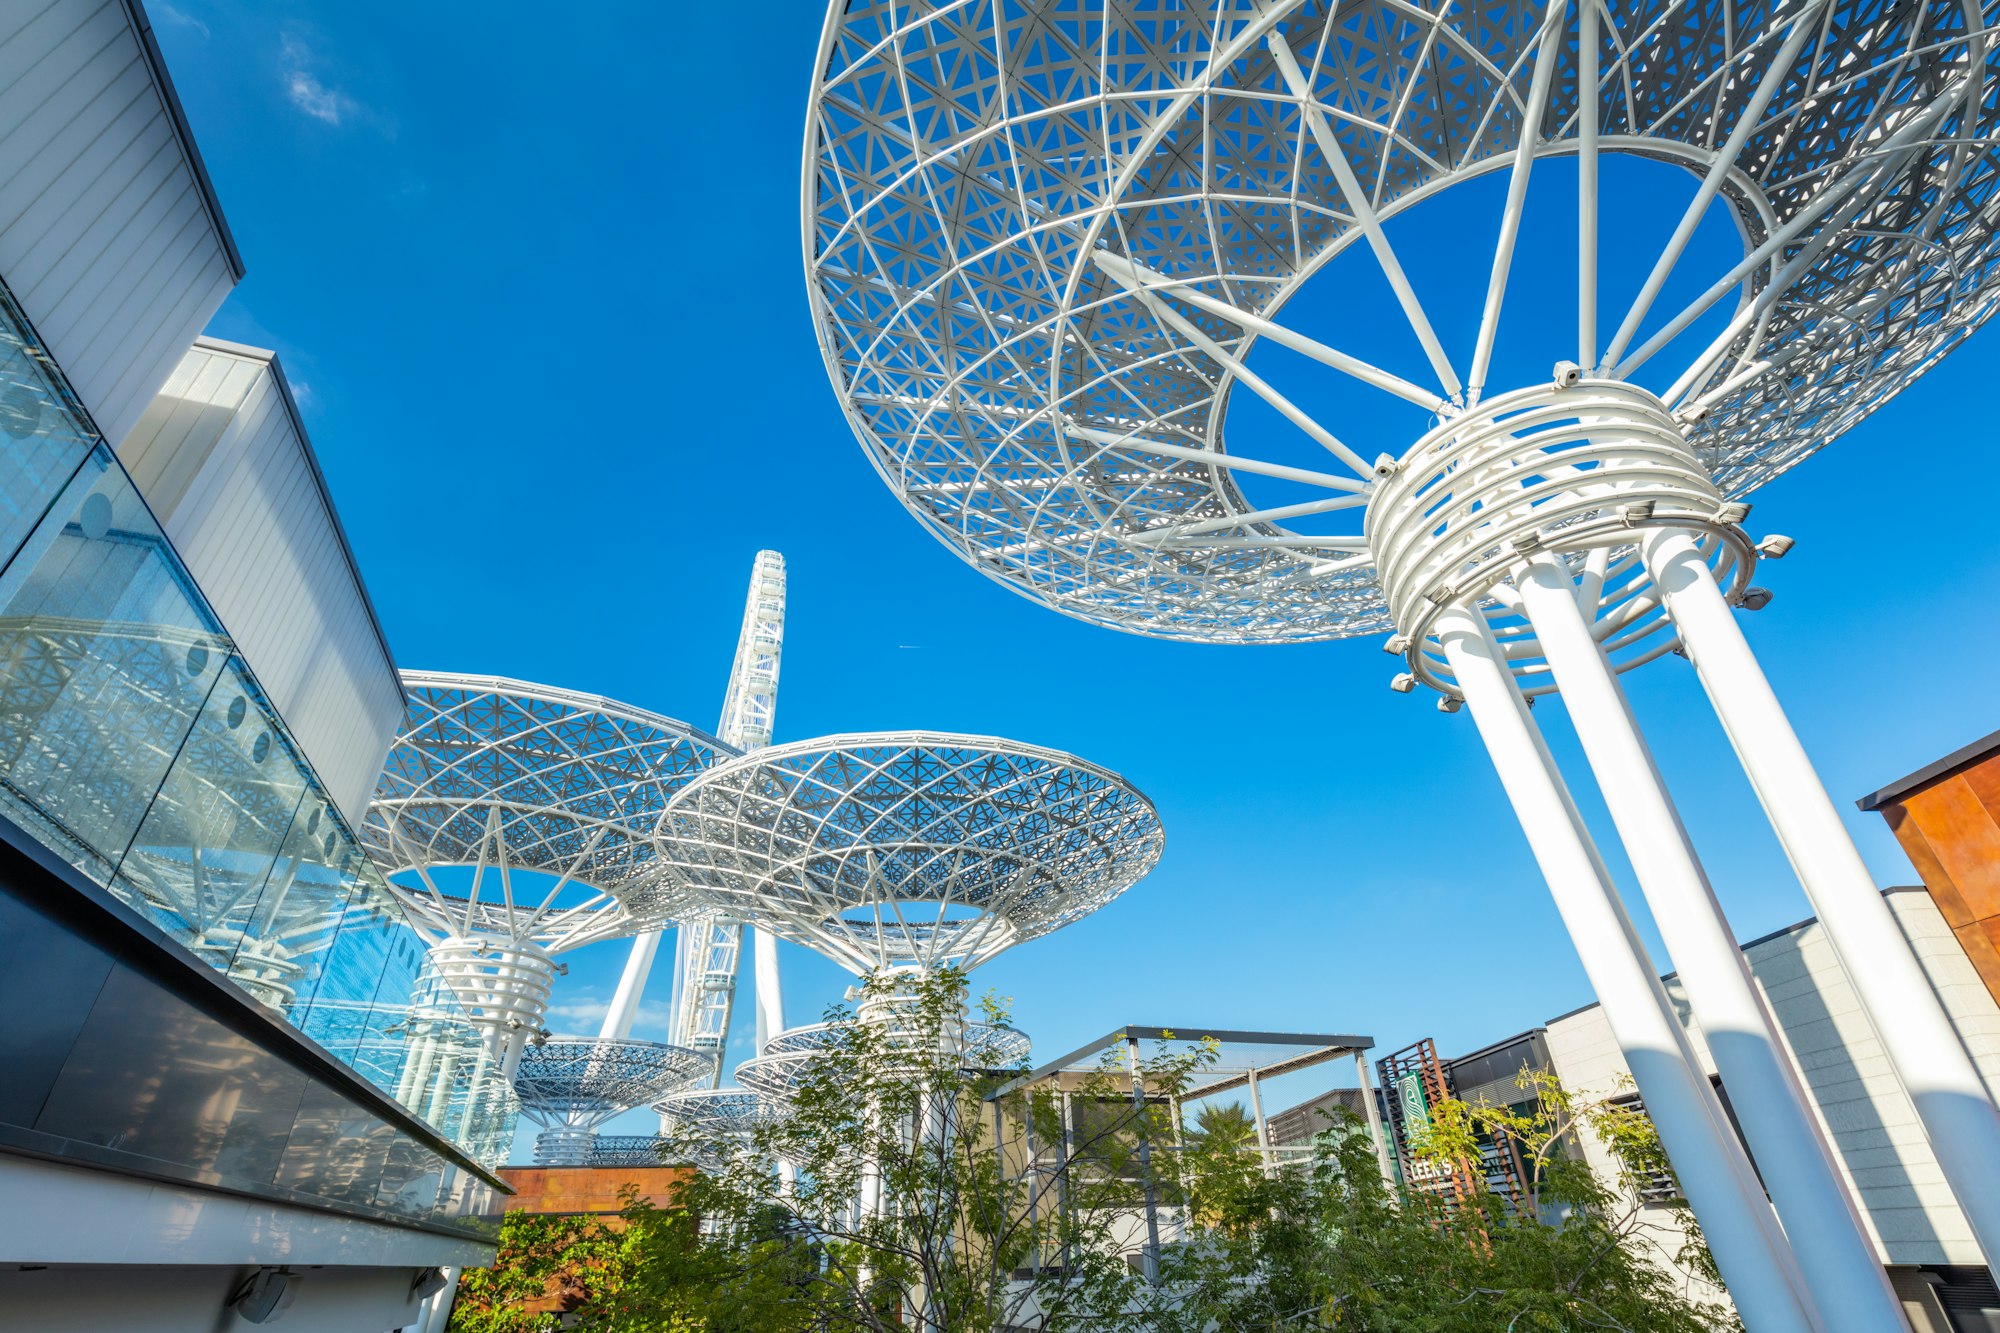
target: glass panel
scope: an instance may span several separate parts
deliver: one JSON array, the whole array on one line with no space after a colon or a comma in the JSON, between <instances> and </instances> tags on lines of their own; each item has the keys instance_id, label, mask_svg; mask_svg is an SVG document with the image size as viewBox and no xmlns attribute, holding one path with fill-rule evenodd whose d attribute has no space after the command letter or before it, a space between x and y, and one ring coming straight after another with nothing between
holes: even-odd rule
<instances>
[{"instance_id":1,"label":"glass panel","mask_svg":"<svg viewBox=\"0 0 2000 1333\"><path fill-rule=\"evenodd\" d=\"M59 385L11 319L0 319L0 565L11 559L89 452L94 438L73 419Z\"/></svg>"},{"instance_id":2,"label":"glass panel","mask_svg":"<svg viewBox=\"0 0 2000 1333\"><path fill-rule=\"evenodd\" d=\"M0 580L0 807L35 829L100 883L127 846L229 656L230 645L206 611L191 598L184 572L124 473L100 445Z\"/></svg>"},{"instance_id":3,"label":"glass panel","mask_svg":"<svg viewBox=\"0 0 2000 1333\"><path fill-rule=\"evenodd\" d=\"M504 1080L487 1076L478 1035L455 998L421 982L422 942L326 794L114 455L96 436L0 286L0 813L10 817L357 1071L449 1134L470 1136L482 1161L501 1161L512 1139L513 1104ZM415 1028L452 1053L441 1079L405 1077Z\"/></svg>"},{"instance_id":4,"label":"glass panel","mask_svg":"<svg viewBox=\"0 0 2000 1333\"><path fill-rule=\"evenodd\" d=\"M276 732L241 659L232 657L181 749L119 869L116 886L122 895L214 967L230 974L252 997L281 1010L287 1008L303 965L291 957L283 941L252 916L306 790L306 776L282 736Z\"/></svg>"}]
</instances>

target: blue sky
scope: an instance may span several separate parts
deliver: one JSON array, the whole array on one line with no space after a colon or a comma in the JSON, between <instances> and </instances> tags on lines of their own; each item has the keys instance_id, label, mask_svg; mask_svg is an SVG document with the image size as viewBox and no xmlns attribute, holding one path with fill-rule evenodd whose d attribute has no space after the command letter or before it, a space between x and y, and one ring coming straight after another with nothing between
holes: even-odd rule
<instances>
[{"instance_id":1,"label":"blue sky","mask_svg":"<svg viewBox=\"0 0 2000 1333\"><path fill-rule=\"evenodd\" d=\"M1159 872L1093 918L998 959L975 979L1013 997L1018 1023L1051 1055L1125 1022L1367 1033L1385 1050L1431 1035L1447 1053L1485 1044L1589 1001L1588 989L1468 721L1385 688L1395 666L1372 639L1266 650L1157 643L1069 621L978 576L916 525L877 478L842 420L815 345L802 283L797 196L804 101L821 21L816 3L767 4L747 27L734 7L598 3L562 13L520 3L457 6L151 0L158 35L249 269L210 332L280 351L393 647L403 666L513 675L611 695L713 728L755 550L784 551L791 589L778 738L891 727L996 733L1070 750L1123 772L1158 802L1169 840ZM1988 400L2000 339L1987 334L1816 460L1759 493L1753 529L1798 537L1798 551L1761 577L1778 598L1745 626L1881 883L1916 882L1878 817L1853 811L1851 799L1999 726L1990 663L1999 647ZM1807 908L1685 663L1670 658L1625 678L1734 926L1745 939L1804 918ZM623 955L616 945L578 951L557 998L558 1023L590 1030ZM1482 283L1491 227L1476 198L1405 225L1410 242L1455 246ZM1562 293L1505 330L1502 364L1538 378L1568 348L1540 334L1570 310ZM1607 253L1650 256L1671 221L1649 176L1607 226ZM813 1018L844 984L830 963L786 949L790 1018ZM1560 709L1538 711L1593 818L1606 827ZM1531 206L1560 207L1565 183L1557 170ZM1244 434L1270 428L1242 405ZM664 1011L664 965L648 1011Z\"/></svg>"}]
</instances>

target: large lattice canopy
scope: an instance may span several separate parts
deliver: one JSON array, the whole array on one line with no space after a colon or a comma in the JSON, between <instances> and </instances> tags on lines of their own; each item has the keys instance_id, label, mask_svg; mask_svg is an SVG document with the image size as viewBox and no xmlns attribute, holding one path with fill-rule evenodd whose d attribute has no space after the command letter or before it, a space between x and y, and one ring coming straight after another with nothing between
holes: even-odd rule
<instances>
[{"instance_id":1,"label":"large lattice canopy","mask_svg":"<svg viewBox=\"0 0 2000 1333\"><path fill-rule=\"evenodd\" d=\"M1115 774L1069 755L1003 740L922 732L848 735L768 748L715 767L687 786L668 808L668 848L689 909L745 921L822 953L858 973L895 966L976 965L1015 943L1047 933L1100 907L1149 872L1161 854L1164 832L1150 801Z\"/></svg>"},{"instance_id":2,"label":"large lattice canopy","mask_svg":"<svg viewBox=\"0 0 2000 1333\"><path fill-rule=\"evenodd\" d=\"M552 1040L526 1051L512 1081L523 1111L538 1123L549 1124L584 1117L600 1119L649 1103L706 1075L713 1065L708 1055L689 1049L650 1041Z\"/></svg>"},{"instance_id":3,"label":"large lattice canopy","mask_svg":"<svg viewBox=\"0 0 2000 1333\"><path fill-rule=\"evenodd\" d=\"M671 795L697 774L735 751L684 723L599 697L501 678L406 672L407 720L389 755L363 830L363 843L426 927L452 935L485 934L556 950L664 924L666 896L651 886L663 872L658 836ZM470 884L451 882L441 869L470 870Z\"/></svg>"},{"instance_id":4,"label":"large lattice canopy","mask_svg":"<svg viewBox=\"0 0 2000 1333\"><path fill-rule=\"evenodd\" d=\"M1388 625L1366 542L1294 527L1297 519L1365 506L1373 463L1480 398L1514 253L1575 252L1582 352L1550 348L1598 377L1643 382L1681 412L1698 455L1727 495L1747 493L1835 438L1929 367L1992 313L1995 286L1992 7L1949 0L1741 3L1731 0L1438 4L1391 0L1190 0L1141 6L1111 0L834 3L820 53L806 147L803 217L810 292L828 370L880 473L926 525L990 577L1081 618L1160 636L1243 642L1341 637ZM1317 501L1259 509L1237 484L1254 460L1219 462L1231 391L1242 386L1287 411L1243 362L1260 342L1275 342L1407 403L1408 432L1348 441L1340 420L1301 425L1335 460ZM1734 216L1742 252L1689 277L1690 246L1678 229L1635 304L1596 307L1598 155L1628 154L1681 166L1697 182L1689 229L1713 206ZM1365 245L1402 312L1394 328L1354 327L1340 346L1290 337L1277 318L1297 290L1344 250ZM1457 182L1494 170L1513 174L1492 224L1430 251L1399 250L1384 223ZM1577 158L1578 205L1554 227L1523 232L1513 182L1553 156ZM1470 250L1488 298L1476 330L1433 327L1423 308L1431 268L1464 265ZM1397 339L1409 349L1398 366L1375 363Z\"/></svg>"}]
</instances>

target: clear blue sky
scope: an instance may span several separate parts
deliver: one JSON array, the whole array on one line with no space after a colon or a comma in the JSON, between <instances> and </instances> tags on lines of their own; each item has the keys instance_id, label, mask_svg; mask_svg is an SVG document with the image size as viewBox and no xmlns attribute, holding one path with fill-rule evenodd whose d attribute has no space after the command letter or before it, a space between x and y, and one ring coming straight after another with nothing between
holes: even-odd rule
<instances>
[{"instance_id":1,"label":"clear blue sky","mask_svg":"<svg viewBox=\"0 0 2000 1333\"><path fill-rule=\"evenodd\" d=\"M149 0L159 37L250 271L211 332L280 351L395 652L405 667L501 673L602 693L714 727L754 551L777 547L791 568L779 739L896 726L1001 734L1070 750L1121 771L1154 797L1169 829L1160 870L1098 916L1000 958L975 979L1011 996L1040 1053L1056 1054L1123 1022L1362 1032L1387 1050L1428 1034L1448 1053L1504 1037L1589 1001L1588 989L1468 721L1385 688L1395 664L1370 640L1262 650L1158 643L1072 622L987 582L917 527L877 478L842 420L815 345L802 285L797 194L804 104L822 14L815 0L756 7L639 4L465 6ZM1798 552L1762 577L1779 595L1747 628L1881 883L1915 882L1878 817L1851 810L1851 799L1997 727L1990 410L2000 336L1988 333L1821 457L1760 493L1753 529L1798 537ZM1739 936L1792 924L1808 911L1684 662L1668 658L1626 679ZM621 947L580 950L558 997L558 1025L589 1028L616 975ZM832 965L787 949L790 1017L812 1018L843 984ZM1558 707L1538 712L1571 773L1584 772ZM1557 354L1514 330L1537 377ZM1463 247L1482 282L1490 228ZM667 968L649 998L664 1010Z\"/></svg>"}]
</instances>

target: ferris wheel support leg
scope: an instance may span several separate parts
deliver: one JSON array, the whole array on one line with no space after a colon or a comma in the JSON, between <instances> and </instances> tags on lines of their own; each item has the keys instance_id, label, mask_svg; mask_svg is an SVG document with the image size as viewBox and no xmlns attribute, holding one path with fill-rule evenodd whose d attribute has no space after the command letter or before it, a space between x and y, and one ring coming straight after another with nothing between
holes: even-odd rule
<instances>
[{"instance_id":1,"label":"ferris wheel support leg","mask_svg":"<svg viewBox=\"0 0 2000 1333\"><path fill-rule=\"evenodd\" d=\"M761 1055L770 1039L785 1030L781 977L776 937L767 930L748 926L753 946L753 969L756 997L756 1051Z\"/></svg>"},{"instance_id":2,"label":"ferris wheel support leg","mask_svg":"<svg viewBox=\"0 0 2000 1333\"><path fill-rule=\"evenodd\" d=\"M1639 1090L1744 1323L1754 1333L1812 1329L1794 1256L1708 1081L1697 1066L1687 1039L1536 724L1485 625L1476 613L1455 606L1440 615L1435 629L1466 703Z\"/></svg>"},{"instance_id":3,"label":"ferris wheel support leg","mask_svg":"<svg viewBox=\"0 0 2000 1333\"><path fill-rule=\"evenodd\" d=\"M1922 1122L1930 1144L1989 1264L2000 1264L2000 1113L1888 905L1864 863L1709 570L1686 535L1665 533L1648 541L1645 553L1682 643L1802 886Z\"/></svg>"},{"instance_id":4,"label":"ferris wheel support leg","mask_svg":"<svg viewBox=\"0 0 2000 1333\"><path fill-rule=\"evenodd\" d=\"M1559 558L1543 554L1518 581L1521 598L1664 941L1685 984L1689 1000L1796 1256L1823 1325L1832 1333L1907 1329L1902 1309L1842 1180L1787 1052L1628 707L1621 687L1577 605L1572 577Z\"/></svg>"},{"instance_id":5,"label":"ferris wheel support leg","mask_svg":"<svg viewBox=\"0 0 2000 1333\"><path fill-rule=\"evenodd\" d=\"M627 961L600 1029L600 1040L624 1041L629 1038L640 1007L641 999L656 957L662 934L660 930L645 931L634 937Z\"/></svg>"}]
</instances>

